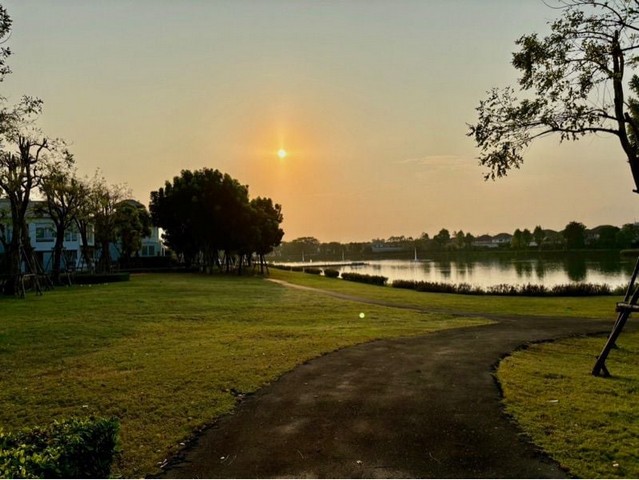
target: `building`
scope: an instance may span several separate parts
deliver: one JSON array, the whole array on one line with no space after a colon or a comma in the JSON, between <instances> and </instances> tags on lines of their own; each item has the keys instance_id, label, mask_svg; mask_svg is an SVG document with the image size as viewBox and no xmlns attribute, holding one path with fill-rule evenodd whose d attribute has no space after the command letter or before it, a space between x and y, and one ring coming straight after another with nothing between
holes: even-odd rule
<instances>
[{"instance_id":1,"label":"building","mask_svg":"<svg viewBox=\"0 0 639 480\"><path fill-rule=\"evenodd\" d=\"M55 226L51 218L38 207L44 206L44 201L31 201L28 209L26 218L31 244L35 254L35 258L44 271L51 271L53 264L53 251L56 237ZM62 269L68 269L82 270L87 267L81 255L82 239L74 224L65 234L63 249ZM139 257L157 257L166 255L166 249L161 240L161 233L158 227L152 227L151 235L142 239L142 246L138 253ZM0 224L4 226L6 244L10 242L12 233L10 214L10 205L8 199L0 199ZM87 242L93 253L95 263L99 257L99 251L95 252L95 238L92 225L89 225ZM117 244L111 244L111 257L113 261L117 261L121 255ZM0 255L4 253L4 247L0 241Z\"/></svg>"},{"instance_id":2,"label":"building","mask_svg":"<svg viewBox=\"0 0 639 480\"><path fill-rule=\"evenodd\" d=\"M56 233L54 224L50 217L40 210L46 203L42 201L31 201L27 211L26 219L29 236L36 260L45 271L50 271L52 267ZM63 248L62 268L81 269L83 263L81 253L82 242L78 230L74 226L66 231ZM5 241L9 243L12 237L12 229L10 217L10 205L8 199L0 199L0 224L4 225ZM92 226L89 226L87 242L89 247L94 247L94 236ZM4 246L0 241L0 254L4 253Z\"/></svg>"},{"instance_id":3,"label":"building","mask_svg":"<svg viewBox=\"0 0 639 480\"><path fill-rule=\"evenodd\" d=\"M478 237L474 240L472 244L474 247L485 248L497 248L510 245L512 239L512 235L505 233L501 233L497 235L491 236L486 234Z\"/></svg>"}]
</instances>

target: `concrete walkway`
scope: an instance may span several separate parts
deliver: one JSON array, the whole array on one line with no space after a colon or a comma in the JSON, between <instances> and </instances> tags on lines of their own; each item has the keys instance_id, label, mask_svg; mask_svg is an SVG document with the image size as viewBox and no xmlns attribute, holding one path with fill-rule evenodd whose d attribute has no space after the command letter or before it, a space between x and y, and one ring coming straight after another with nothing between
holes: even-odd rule
<instances>
[{"instance_id":1,"label":"concrete walkway","mask_svg":"<svg viewBox=\"0 0 639 480\"><path fill-rule=\"evenodd\" d=\"M233 414L220 419L184 452L184 458L164 472L163 477L180 478L312 477L347 478L448 478L511 477L557 478L567 476L556 463L535 448L502 411L499 389L493 377L494 368L500 358L526 343L577 335L609 331L614 320L602 321L575 319L513 318L495 318L499 323L478 327L443 331L419 337L373 342L341 350L307 362L242 402Z\"/></svg>"}]
</instances>

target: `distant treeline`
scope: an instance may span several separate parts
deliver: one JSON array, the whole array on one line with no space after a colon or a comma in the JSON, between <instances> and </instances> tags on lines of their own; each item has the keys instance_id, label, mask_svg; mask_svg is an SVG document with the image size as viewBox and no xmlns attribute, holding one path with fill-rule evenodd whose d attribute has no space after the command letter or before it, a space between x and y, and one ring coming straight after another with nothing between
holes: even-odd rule
<instances>
[{"instance_id":1,"label":"distant treeline","mask_svg":"<svg viewBox=\"0 0 639 480\"><path fill-rule=\"evenodd\" d=\"M274 250L273 256L278 260L289 261L307 261L311 259L345 259L354 260L379 255L389 257L404 258L411 257L416 254L423 256L435 252L491 251L553 251L590 249L597 250L621 250L639 247L639 224L626 224L620 227L605 224L588 230L584 224L577 222L570 222L563 230L557 231L537 226L533 229L517 229L512 233L486 234L477 236L460 230L451 232L443 227L433 238L424 232L420 237L392 236L386 239L374 239L369 242L352 242L348 243L332 242L324 243L313 237L301 237L288 242L284 242Z\"/></svg>"}]
</instances>

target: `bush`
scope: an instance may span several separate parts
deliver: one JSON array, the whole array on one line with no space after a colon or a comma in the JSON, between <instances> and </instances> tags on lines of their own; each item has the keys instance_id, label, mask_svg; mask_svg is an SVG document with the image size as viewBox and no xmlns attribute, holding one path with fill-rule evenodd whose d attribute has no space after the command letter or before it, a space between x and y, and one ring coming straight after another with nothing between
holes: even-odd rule
<instances>
[{"instance_id":1,"label":"bush","mask_svg":"<svg viewBox=\"0 0 639 480\"><path fill-rule=\"evenodd\" d=\"M583 284L572 284L560 285L550 288L543 285L528 284L524 286L503 284L494 285L484 289L464 283L458 284L452 284L437 282L396 280L391 284L395 288L410 289L422 292L463 294L470 295L528 296L544 297L553 296L572 296L623 295L624 288L611 289L608 285Z\"/></svg>"},{"instance_id":2,"label":"bush","mask_svg":"<svg viewBox=\"0 0 639 480\"><path fill-rule=\"evenodd\" d=\"M338 278L339 276L339 271L334 269L326 268L324 270L324 276L328 277L329 278Z\"/></svg>"},{"instance_id":3,"label":"bush","mask_svg":"<svg viewBox=\"0 0 639 480\"><path fill-rule=\"evenodd\" d=\"M130 280L130 272L121 272L123 273L99 274L78 274L73 278L73 283L78 284L94 284L111 283Z\"/></svg>"},{"instance_id":4,"label":"bush","mask_svg":"<svg viewBox=\"0 0 639 480\"><path fill-rule=\"evenodd\" d=\"M109 476L118 441L119 421L115 418L74 418L64 421L57 421L46 427L37 427L12 434L7 434L0 431L0 477L5 478L105 478Z\"/></svg>"},{"instance_id":5,"label":"bush","mask_svg":"<svg viewBox=\"0 0 639 480\"><path fill-rule=\"evenodd\" d=\"M274 264L269 267L277 269L281 270L290 271L291 271L292 267L285 265L278 264Z\"/></svg>"},{"instance_id":6,"label":"bush","mask_svg":"<svg viewBox=\"0 0 639 480\"><path fill-rule=\"evenodd\" d=\"M311 267L307 267L303 269L305 273L317 275L321 274L322 270L319 268Z\"/></svg>"},{"instance_id":7,"label":"bush","mask_svg":"<svg viewBox=\"0 0 639 480\"><path fill-rule=\"evenodd\" d=\"M586 296L605 295L609 295L613 292L608 285L584 284L565 284L563 285L558 285L552 288L552 294L558 296Z\"/></svg>"},{"instance_id":8,"label":"bush","mask_svg":"<svg viewBox=\"0 0 639 480\"><path fill-rule=\"evenodd\" d=\"M343 272L341 275L342 279L346 280L351 281L376 285L381 286L385 285L388 279L389 278L381 276L375 275L369 275L350 272Z\"/></svg>"}]
</instances>

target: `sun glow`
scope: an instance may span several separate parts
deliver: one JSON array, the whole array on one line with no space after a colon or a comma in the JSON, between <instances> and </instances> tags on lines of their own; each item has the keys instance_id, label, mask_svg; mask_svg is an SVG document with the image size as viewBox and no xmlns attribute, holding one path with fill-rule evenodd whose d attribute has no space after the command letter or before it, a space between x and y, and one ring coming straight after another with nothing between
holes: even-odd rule
<instances>
[{"instance_id":1,"label":"sun glow","mask_svg":"<svg viewBox=\"0 0 639 480\"><path fill-rule=\"evenodd\" d=\"M277 153L278 157L281 159L283 159L287 157L287 153L286 150L282 149L279 149Z\"/></svg>"}]
</instances>

